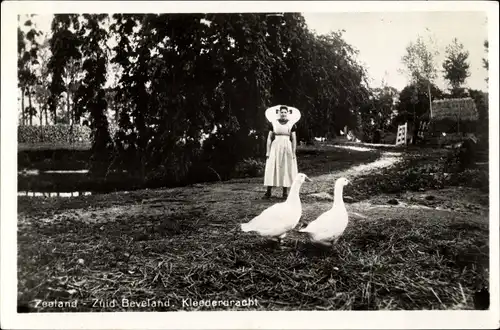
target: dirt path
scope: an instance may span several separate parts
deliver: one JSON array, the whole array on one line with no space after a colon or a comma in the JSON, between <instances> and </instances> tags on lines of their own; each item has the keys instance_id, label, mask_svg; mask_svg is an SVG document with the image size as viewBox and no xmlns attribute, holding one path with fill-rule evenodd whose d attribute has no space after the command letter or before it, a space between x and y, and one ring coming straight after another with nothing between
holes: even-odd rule
<instances>
[{"instance_id":1,"label":"dirt path","mask_svg":"<svg viewBox=\"0 0 500 330\"><path fill-rule=\"evenodd\" d=\"M346 177L352 182L354 182L357 176L369 174L394 165L401 160L401 152L383 152L380 158L370 163L353 166L346 170L338 171L327 174L314 177L314 182L303 186L301 190L302 194L308 195L316 193L323 193L329 190L333 190L333 187L335 180L341 177ZM372 149L364 148L368 153ZM349 148L348 145L342 148ZM359 146L356 150L360 150Z\"/></svg>"},{"instance_id":2,"label":"dirt path","mask_svg":"<svg viewBox=\"0 0 500 330\"><path fill-rule=\"evenodd\" d=\"M348 177L351 181L360 175L365 175L394 165L400 160L401 152L382 152L381 157L375 161L364 164L353 166L345 170L336 171L326 174L316 176L312 176L313 182L304 184L301 189L301 195L308 195L333 189L333 185L336 179L342 177ZM253 193L258 192L264 193L264 188L262 185L262 177L242 180L231 180L223 183L207 184L197 184L192 187L202 189L200 192L207 193L208 186L212 193L216 195L238 191L245 191ZM353 149L358 151L362 150L368 152L373 150L369 148L342 146L335 146L338 148ZM276 188L273 195L280 196Z\"/></svg>"}]
</instances>

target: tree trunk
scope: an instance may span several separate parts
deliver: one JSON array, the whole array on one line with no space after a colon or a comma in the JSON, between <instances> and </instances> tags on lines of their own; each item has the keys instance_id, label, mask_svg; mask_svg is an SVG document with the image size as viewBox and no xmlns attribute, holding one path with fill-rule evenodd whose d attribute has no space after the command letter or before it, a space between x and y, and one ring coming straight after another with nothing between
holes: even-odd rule
<instances>
[{"instance_id":1,"label":"tree trunk","mask_svg":"<svg viewBox=\"0 0 500 330\"><path fill-rule=\"evenodd\" d=\"M428 84L428 88L429 104L429 119L433 118L432 117L432 101L431 92L430 83Z\"/></svg>"},{"instance_id":2,"label":"tree trunk","mask_svg":"<svg viewBox=\"0 0 500 330\"><path fill-rule=\"evenodd\" d=\"M75 106L75 102L73 99L73 103L71 109L71 115L73 123L76 123L76 113ZM75 93L71 94L74 95L74 94Z\"/></svg>"},{"instance_id":3,"label":"tree trunk","mask_svg":"<svg viewBox=\"0 0 500 330\"><path fill-rule=\"evenodd\" d=\"M70 99L69 87L67 90L67 109L66 118L69 124L70 123L71 125L70 119L71 115L70 114L71 110Z\"/></svg>"},{"instance_id":4,"label":"tree trunk","mask_svg":"<svg viewBox=\"0 0 500 330\"><path fill-rule=\"evenodd\" d=\"M118 123L119 121L119 113L118 108L116 102L113 102L113 106L115 113L115 122Z\"/></svg>"},{"instance_id":5,"label":"tree trunk","mask_svg":"<svg viewBox=\"0 0 500 330\"><path fill-rule=\"evenodd\" d=\"M416 126L417 128L416 121L416 113L415 104L413 104L413 124L412 141L412 145L416 144L416 133L417 131Z\"/></svg>"},{"instance_id":6,"label":"tree trunk","mask_svg":"<svg viewBox=\"0 0 500 330\"><path fill-rule=\"evenodd\" d=\"M25 112L24 101L25 91L24 86L21 90L22 93L21 98L21 103L22 119L22 125L25 125Z\"/></svg>"},{"instance_id":7,"label":"tree trunk","mask_svg":"<svg viewBox=\"0 0 500 330\"><path fill-rule=\"evenodd\" d=\"M29 111L29 122L31 127L33 124L33 114L34 116L33 110L31 96L31 89L28 89L28 93Z\"/></svg>"},{"instance_id":8,"label":"tree trunk","mask_svg":"<svg viewBox=\"0 0 500 330\"><path fill-rule=\"evenodd\" d=\"M71 108L69 88L68 87L67 96L67 120L69 121L70 125L70 141L68 142L72 143L74 142L73 135L73 126L74 122Z\"/></svg>"},{"instance_id":9,"label":"tree trunk","mask_svg":"<svg viewBox=\"0 0 500 330\"><path fill-rule=\"evenodd\" d=\"M53 111L53 123L54 125L57 124L57 108L58 104L57 104L56 104ZM57 100L55 101L58 103Z\"/></svg>"},{"instance_id":10,"label":"tree trunk","mask_svg":"<svg viewBox=\"0 0 500 330\"><path fill-rule=\"evenodd\" d=\"M141 179L144 183L146 180L146 174L145 158L144 153L145 152L141 151Z\"/></svg>"},{"instance_id":11,"label":"tree trunk","mask_svg":"<svg viewBox=\"0 0 500 330\"><path fill-rule=\"evenodd\" d=\"M42 126L43 126L43 108L40 104L39 115L39 125Z\"/></svg>"},{"instance_id":12,"label":"tree trunk","mask_svg":"<svg viewBox=\"0 0 500 330\"><path fill-rule=\"evenodd\" d=\"M43 116L44 108L46 107L42 106L41 106L39 115L40 125L40 131L41 139L42 143L44 139L43 128Z\"/></svg>"}]
</instances>

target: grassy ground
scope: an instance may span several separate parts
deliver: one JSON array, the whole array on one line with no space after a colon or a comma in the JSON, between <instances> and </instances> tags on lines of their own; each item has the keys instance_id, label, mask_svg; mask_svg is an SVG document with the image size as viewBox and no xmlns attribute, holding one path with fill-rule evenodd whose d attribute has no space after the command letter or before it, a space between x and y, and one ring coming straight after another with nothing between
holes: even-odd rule
<instances>
[{"instance_id":1,"label":"grassy ground","mask_svg":"<svg viewBox=\"0 0 500 330\"><path fill-rule=\"evenodd\" d=\"M264 192L260 179L240 179L221 183L199 184L181 188L139 191L80 197L72 199L19 198L18 239L18 305L31 308L35 311L94 311L145 310L137 308L91 306L96 298L109 305L115 299L119 302L124 298L137 301L170 299L170 307L145 308L151 310L354 310L474 309L477 302L474 293L488 282L488 195L479 189L462 187L407 189L404 184L399 191L387 191L368 188L372 185L391 187L394 180L409 177L398 167L361 173L357 179L340 160L338 169L330 159L327 170L320 165L301 170L313 176L314 182L305 184L301 193L304 211L300 226L311 221L332 205L330 200L314 197L314 193L331 191L333 180L341 175L349 175L353 185L346 190L348 210L367 217L352 216L345 234L336 247L329 249L316 247L296 232L292 232L280 247L256 237L239 231L239 224L247 221L277 200L264 201L259 198ZM258 299L257 307L222 307L213 308L183 306L182 299L197 300ZM33 308L37 299L67 301L78 299L78 307ZM310 151L310 162L321 164L325 155ZM369 162L378 157L378 152L365 152L372 155L364 161ZM421 155L410 153L404 159L422 159ZM433 159L440 155L426 153Z\"/></svg>"}]
</instances>

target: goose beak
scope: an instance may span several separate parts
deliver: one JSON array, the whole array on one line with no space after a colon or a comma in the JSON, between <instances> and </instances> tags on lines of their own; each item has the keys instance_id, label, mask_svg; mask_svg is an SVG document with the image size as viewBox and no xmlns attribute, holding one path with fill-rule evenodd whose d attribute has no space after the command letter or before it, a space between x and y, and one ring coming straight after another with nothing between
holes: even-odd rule
<instances>
[{"instance_id":1,"label":"goose beak","mask_svg":"<svg viewBox=\"0 0 500 330\"><path fill-rule=\"evenodd\" d=\"M306 181L311 182L314 180L310 179L307 175L305 178Z\"/></svg>"}]
</instances>

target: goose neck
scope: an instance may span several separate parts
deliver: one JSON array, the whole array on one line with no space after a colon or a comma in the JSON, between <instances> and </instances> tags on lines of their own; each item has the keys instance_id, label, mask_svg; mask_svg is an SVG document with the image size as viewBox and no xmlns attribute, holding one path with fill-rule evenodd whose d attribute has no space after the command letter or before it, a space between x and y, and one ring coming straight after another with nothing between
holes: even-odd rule
<instances>
[{"instance_id":1,"label":"goose neck","mask_svg":"<svg viewBox=\"0 0 500 330\"><path fill-rule=\"evenodd\" d=\"M344 204L343 199L343 186L339 186L341 185L335 187L334 196L334 205L342 205Z\"/></svg>"},{"instance_id":2,"label":"goose neck","mask_svg":"<svg viewBox=\"0 0 500 330\"><path fill-rule=\"evenodd\" d=\"M287 196L287 201L291 201L298 200L299 198L299 193L301 184L298 182L294 182L291 187L289 193L288 198Z\"/></svg>"}]
</instances>

